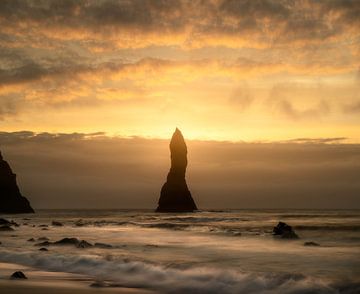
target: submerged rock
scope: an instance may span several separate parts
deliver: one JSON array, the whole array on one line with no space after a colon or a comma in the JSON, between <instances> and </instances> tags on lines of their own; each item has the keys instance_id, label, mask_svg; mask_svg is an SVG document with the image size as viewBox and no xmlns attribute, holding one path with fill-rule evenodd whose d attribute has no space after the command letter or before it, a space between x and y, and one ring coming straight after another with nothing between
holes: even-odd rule
<instances>
[{"instance_id":1,"label":"submerged rock","mask_svg":"<svg viewBox=\"0 0 360 294\"><path fill-rule=\"evenodd\" d=\"M14 231L14 229L8 225L2 225L4 226L0 226L0 231Z\"/></svg>"},{"instance_id":2,"label":"submerged rock","mask_svg":"<svg viewBox=\"0 0 360 294\"><path fill-rule=\"evenodd\" d=\"M48 241L43 241L45 242L36 243L35 246L50 246L52 243Z\"/></svg>"},{"instance_id":3,"label":"submerged rock","mask_svg":"<svg viewBox=\"0 0 360 294\"><path fill-rule=\"evenodd\" d=\"M176 128L170 143L171 159L171 167L167 176L167 180L162 188L160 197L156 211L159 212L192 212L198 209L187 186L185 176L187 165L187 147L182 134L179 129Z\"/></svg>"},{"instance_id":4,"label":"submerged rock","mask_svg":"<svg viewBox=\"0 0 360 294\"><path fill-rule=\"evenodd\" d=\"M74 224L76 226L80 226L78 227L83 226L85 225L85 224L82 219L77 220Z\"/></svg>"},{"instance_id":5,"label":"submerged rock","mask_svg":"<svg viewBox=\"0 0 360 294\"><path fill-rule=\"evenodd\" d=\"M305 241L304 246L319 246L321 245L317 243L312 241L308 241L310 242L306 242Z\"/></svg>"},{"instance_id":6,"label":"submerged rock","mask_svg":"<svg viewBox=\"0 0 360 294\"><path fill-rule=\"evenodd\" d=\"M34 213L34 211L30 205L29 201L23 196L21 194L16 181L16 174L13 173L9 165L3 158L0 151L0 193L1 197L0 201L0 213Z\"/></svg>"},{"instance_id":7,"label":"submerged rock","mask_svg":"<svg viewBox=\"0 0 360 294\"><path fill-rule=\"evenodd\" d=\"M13 223L5 219L1 218L0 219L0 225L10 225Z\"/></svg>"},{"instance_id":8,"label":"submerged rock","mask_svg":"<svg viewBox=\"0 0 360 294\"><path fill-rule=\"evenodd\" d=\"M62 226L64 225L60 222L56 221L52 221L52 226Z\"/></svg>"},{"instance_id":9,"label":"submerged rock","mask_svg":"<svg viewBox=\"0 0 360 294\"><path fill-rule=\"evenodd\" d=\"M297 234L294 231L291 226L283 222L279 222L277 226L273 228L273 235L278 236L285 239L297 239L299 238Z\"/></svg>"},{"instance_id":10,"label":"submerged rock","mask_svg":"<svg viewBox=\"0 0 360 294\"><path fill-rule=\"evenodd\" d=\"M24 273L20 271L17 271L13 273L10 278L13 279L27 279L27 278Z\"/></svg>"},{"instance_id":11,"label":"submerged rock","mask_svg":"<svg viewBox=\"0 0 360 294\"><path fill-rule=\"evenodd\" d=\"M103 243L95 243L94 246L100 248L108 249L113 248L113 246L109 244Z\"/></svg>"},{"instance_id":12,"label":"submerged rock","mask_svg":"<svg viewBox=\"0 0 360 294\"><path fill-rule=\"evenodd\" d=\"M36 240L41 241L49 241L49 238L45 237L40 237Z\"/></svg>"},{"instance_id":13,"label":"submerged rock","mask_svg":"<svg viewBox=\"0 0 360 294\"><path fill-rule=\"evenodd\" d=\"M26 241L30 242L35 242L35 239L33 238L31 238Z\"/></svg>"},{"instance_id":14,"label":"submerged rock","mask_svg":"<svg viewBox=\"0 0 360 294\"><path fill-rule=\"evenodd\" d=\"M43 247L38 250L40 251L48 251L48 249L44 247Z\"/></svg>"},{"instance_id":15,"label":"submerged rock","mask_svg":"<svg viewBox=\"0 0 360 294\"><path fill-rule=\"evenodd\" d=\"M75 246L78 248L87 248L92 247L94 246L90 243L84 240L82 240Z\"/></svg>"}]
</instances>

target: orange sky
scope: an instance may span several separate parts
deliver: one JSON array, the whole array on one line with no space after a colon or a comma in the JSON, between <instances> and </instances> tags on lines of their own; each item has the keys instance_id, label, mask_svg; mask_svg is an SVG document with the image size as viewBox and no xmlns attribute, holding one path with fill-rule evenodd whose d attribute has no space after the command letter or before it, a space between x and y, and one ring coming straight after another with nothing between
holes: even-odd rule
<instances>
[{"instance_id":1,"label":"orange sky","mask_svg":"<svg viewBox=\"0 0 360 294\"><path fill-rule=\"evenodd\" d=\"M360 142L360 1L238 1L232 0L192 1L72 1L18 2L0 1L0 131L30 130L37 132L90 132L103 131L113 135L169 138L176 125L182 129L187 138L239 141L270 140L285 140L293 138L314 138L347 137L346 142Z\"/></svg>"}]
</instances>

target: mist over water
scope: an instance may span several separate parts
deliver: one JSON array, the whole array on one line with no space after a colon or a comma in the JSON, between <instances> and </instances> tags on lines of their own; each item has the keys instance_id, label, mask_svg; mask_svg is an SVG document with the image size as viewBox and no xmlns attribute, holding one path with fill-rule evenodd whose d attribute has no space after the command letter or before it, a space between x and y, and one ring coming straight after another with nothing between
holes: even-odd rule
<instances>
[{"instance_id":1,"label":"mist over water","mask_svg":"<svg viewBox=\"0 0 360 294\"><path fill-rule=\"evenodd\" d=\"M272 293L358 293L360 289L360 210L249 210L203 211L191 214L160 214L147 210L43 210L34 215L3 216L20 224L13 232L0 232L0 262L17 263L45 270L85 274L105 287L110 286L121 286L142 288L169 293ZM109 244L112 248L79 248L69 245L58 246L50 245L47 252L40 252L33 242L27 242L29 238L37 239L41 237L47 237L53 242L66 237L75 237L93 244L97 242ZM295 240L283 240L272 237L272 229L279 221L284 221L292 226L301 239ZM311 241L321 245L316 247L304 246L304 242ZM63 226L51 226L52 221L62 222Z\"/></svg>"}]
</instances>

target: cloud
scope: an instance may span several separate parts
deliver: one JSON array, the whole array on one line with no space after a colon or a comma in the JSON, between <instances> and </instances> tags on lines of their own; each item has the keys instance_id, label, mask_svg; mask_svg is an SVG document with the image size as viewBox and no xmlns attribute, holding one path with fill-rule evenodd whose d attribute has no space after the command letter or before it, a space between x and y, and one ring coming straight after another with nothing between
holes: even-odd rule
<instances>
[{"instance_id":1,"label":"cloud","mask_svg":"<svg viewBox=\"0 0 360 294\"><path fill-rule=\"evenodd\" d=\"M233 91L232 92L230 96L229 101L232 106L238 107L242 111L247 109L253 103L254 99L254 98L249 88L246 84L242 85L243 86L238 87Z\"/></svg>"},{"instance_id":2,"label":"cloud","mask_svg":"<svg viewBox=\"0 0 360 294\"><path fill-rule=\"evenodd\" d=\"M240 1L228 0L204 1L151 1L147 0L123 1L48 1L44 2L20 1L5 1L1 2L0 15L4 29L8 34L15 28L19 36L30 33L24 29L24 25L32 26L34 32L41 33L47 38L56 38L64 40L101 38L112 40L117 46L131 48L148 46L154 44L164 44L199 47L210 45L238 46L240 44L248 44L256 47L261 46L292 43L306 40L321 43L326 39L333 38L341 39L347 36L347 30L351 29L355 32L357 23L358 1L330 1L321 2L305 1L297 2L291 1L255 0L251 1L245 0Z\"/></svg>"},{"instance_id":3,"label":"cloud","mask_svg":"<svg viewBox=\"0 0 360 294\"><path fill-rule=\"evenodd\" d=\"M325 101L321 101L316 105L312 107L308 107L304 109L297 109L290 101L286 100L282 99L284 100L280 100L276 106L279 111L283 114L290 118L295 119L317 119L324 115L328 114L330 110L329 105Z\"/></svg>"},{"instance_id":4,"label":"cloud","mask_svg":"<svg viewBox=\"0 0 360 294\"><path fill-rule=\"evenodd\" d=\"M343 111L348 114L355 114L360 112L360 101L355 101L355 102L348 104L344 105L343 107Z\"/></svg>"},{"instance_id":5,"label":"cloud","mask_svg":"<svg viewBox=\"0 0 360 294\"><path fill-rule=\"evenodd\" d=\"M0 95L0 121L4 119L9 116L12 116L16 114L21 106L22 102L22 98L15 95Z\"/></svg>"},{"instance_id":6,"label":"cloud","mask_svg":"<svg viewBox=\"0 0 360 294\"><path fill-rule=\"evenodd\" d=\"M340 143L349 138L343 137L334 137L332 138L299 138L283 141L286 143L299 143L304 144L306 143L311 144L315 144L334 143Z\"/></svg>"},{"instance_id":7,"label":"cloud","mask_svg":"<svg viewBox=\"0 0 360 294\"><path fill-rule=\"evenodd\" d=\"M293 120L317 120L330 113L330 106L329 102L317 97L323 97L323 90L321 85L314 85L305 87L298 83L280 83L273 86L269 92L269 96L265 104L276 113Z\"/></svg>"}]
</instances>

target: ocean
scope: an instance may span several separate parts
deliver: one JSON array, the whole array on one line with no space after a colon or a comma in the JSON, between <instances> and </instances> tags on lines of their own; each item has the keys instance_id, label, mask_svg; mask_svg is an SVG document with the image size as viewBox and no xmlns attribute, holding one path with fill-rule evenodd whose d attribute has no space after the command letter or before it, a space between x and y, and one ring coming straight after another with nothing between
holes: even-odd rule
<instances>
[{"instance_id":1,"label":"ocean","mask_svg":"<svg viewBox=\"0 0 360 294\"><path fill-rule=\"evenodd\" d=\"M2 215L2 217L15 222L20 226L13 226L14 231L0 231L0 279L8 279L4 264L17 264L50 273L63 273L76 274L85 277L89 287L108 288L124 287L150 290L161 293L347 293L360 293L360 210L219 210L180 214L172 213L155 213L149 210L38 210L36 214L18 215ZM272 229L280 220L292 226L300 239L290 240L277 238L272 235ZM64 238L78 238L91 244L102 243L86 248L78 248L74 245L36 244L46 241L45 237L51 243ZM315 242L320 246L304 246L304 242ZM52 221L59 222L62 226L53 226ZM48 251L39 251L40 247L48 248Z\"/></svg>"}]
</instances>

